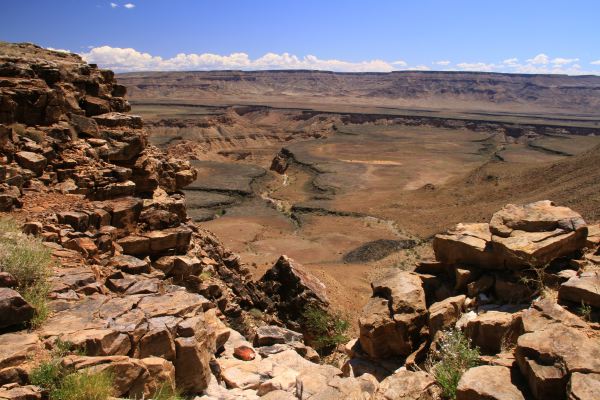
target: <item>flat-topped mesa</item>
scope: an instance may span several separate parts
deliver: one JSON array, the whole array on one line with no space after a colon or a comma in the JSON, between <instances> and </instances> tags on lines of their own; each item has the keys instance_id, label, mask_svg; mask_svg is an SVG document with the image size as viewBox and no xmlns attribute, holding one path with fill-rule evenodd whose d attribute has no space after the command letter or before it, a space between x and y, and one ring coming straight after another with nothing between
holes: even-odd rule
<instances>
[{"instance_id":1,"label":"flat-topped mesa","mask_svg":"<svg viewBox=\"0 0 600 400\"><path fill-rule=\"evenodd\" d=\"M50 187L62 193L80 194L99 200L132 195L149 195L160 186L168 193L172 193L195 180L196 173L187 162L168 158L154 147L149 146L141 117L124 114L131 109L124 97L126 88L116 83L113 72L86 63L77 55L47 50L31 44L16 44L0 43L0 209L7 211L20 204L19 196L24 189Z\"/></svg>"},{"instance_id":2,"label":"flat-topped mesa","mask_svg":"<svg viewBox=\"0 0 600 400\"><path fill-rule=\"evenodd\" d=\"M433 245L436 257L440 261L450 265L459 264L487 269L519 269L544 266L558 258L572 253L585 247L588 231L586 223L579 214L568 208L554 205L551 201L545 200L521 206L509 204L494 214L489 224L485 223L459 224L454 228L443 234L436 235Z\"/></svg>"}]
</instances>

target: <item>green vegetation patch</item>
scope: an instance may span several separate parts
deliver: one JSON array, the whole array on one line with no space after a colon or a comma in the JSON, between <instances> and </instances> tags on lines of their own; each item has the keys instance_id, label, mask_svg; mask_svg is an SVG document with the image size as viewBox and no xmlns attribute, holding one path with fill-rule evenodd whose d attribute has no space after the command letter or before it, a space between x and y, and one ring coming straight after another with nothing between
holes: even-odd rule
<instances>
[{"instance_id":1,"label":"green vegetation patch","mask_svg":"<svg viewBox=\"0 0 600 400\"><path fill-rule=\"evenodd\" d=\"M321 354L325 354L331 352L337 345L346 343L349 339L346 335L350 325L348 321L344 316L337 312L330 313L320 308L313 306L309 306L305 311L303 315L303 324L305 336L307 343Z\"/></svg>"},{"instance_id":2,"label":"green vegetation patch","mask_svg":"<svg viewBox=\"0 0 600 400\"><path fill-rule=\"evenodd\" d=\"M35 310L34 316L31 322L31 327L35 330L48 316L47 296L49 292L48 279L51 273L52 259L50 249L43 245L40 239L22 233L17 222L9 218L0 218L0 270L10 273L18 282L17 290Z\"/></svg>"},{"instance_id":3,"label":"green vegetation patch","mask_svg":"<svg viewBox=\"0 0 600 400\"><path fill-rule=\"evenodd\" d=\"M478 348L472 346L469 338L467 338L463 332L457 329L452 329L444 332L437 346L437 350L431 352L426 364L428 369L434 376L437 382L442 389L442 395L448 399L455 399L457 387L460 379L466 370L478 365L480 353Z\"/></svg>"}]
</instances>

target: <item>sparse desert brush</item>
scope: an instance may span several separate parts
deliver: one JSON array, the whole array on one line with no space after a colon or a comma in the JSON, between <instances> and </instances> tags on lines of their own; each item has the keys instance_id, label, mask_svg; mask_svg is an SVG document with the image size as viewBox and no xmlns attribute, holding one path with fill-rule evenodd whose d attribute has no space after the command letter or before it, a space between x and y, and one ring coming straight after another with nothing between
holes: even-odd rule
<instances>
[{"instance_id":1,"label":"sparse desert brush","mask_svg":"<svg viewBox=\"0 0 600 400\"><path fill-rule=\"evenodd\" d=\"M470 368L475 367L478 363L480 353L478 348L472 346L469 338L467 338L463 332L457 329L452 329L444 332L435 351L431 352L426 363L426 367L434 376L438 384L442 389L442 395L448 399L455 399L458 383L464 372Z\"/></svg>"},{"instance_id":2,"label":"sparse desert brush","mask_svg":"<svg viewBox=\"0 0 600 400\"><path fill-rule=\"evenodd\" d=\"M10 273L18 282L17 290L35 310L34 316L31 322L32 329L38 327L46 318L48 314L47 297L49 290L48 279L50 275L52 262L51 251L38 239L32 236L21 233L19 225L12 218L0 218L0 270Z\"/></svg>"},{"instance_id":3,"label":"sparse desert brush","mask_svg":"<svg viewBox=\"0 0 600 400\"><path fill-rule=\"evenodd\" d=\"M306 334L308 344L313 347L320 353L325 353L340 344L346 343L349 339L346 335L350 325L347 319L337 312L330 313L318 307L310 306L305 311L303 315L303 323Z\"/></svg>"},{"instance_id":4,"label":"sparse desert brush","mask_svg":"<svg viewBox=\"0 0 600 400\"><path fill-rule=\"evenodd\" d=\"M114 382L112 374L107 371L96 372L88 370L76 372L64 376L60 381L57 388L50 393L50 400L106 400L110 398L114 395Z\"/></svg>"}]
</instances>

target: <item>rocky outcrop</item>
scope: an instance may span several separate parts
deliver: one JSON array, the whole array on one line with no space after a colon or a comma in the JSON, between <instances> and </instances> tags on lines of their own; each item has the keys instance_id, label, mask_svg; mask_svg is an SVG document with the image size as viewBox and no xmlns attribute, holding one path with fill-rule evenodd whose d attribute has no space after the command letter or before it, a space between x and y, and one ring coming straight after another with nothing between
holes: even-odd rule
<instances>
[{"instance_id":1,"label":"rocky outcrop","mask_svg":"<svg viewBox=\"0 0 600 400\"><path fill-rule=\"evenodd\" d=\"M209 385L212 374L209 363L230 333L222 320L240 317L244 311L259 303L265 295L249 283L249 272L236 256L227 250L209 233L188 222L184 199L178 190L196 179L196 172L186 162L170 158L148 145L141 118L123 113L129 110L123 87L115 83L113 73L84 63L78 56L44 50L35 46L2 44L3 50L0 60L0 103L0 203L3 211L22 206L25 233L37 235L52 252L58 262L49 280L51 317L36 331L0 335L0 384L26 384L33 351L41 352L41 340L49 350L63 342L68 342L86 356L67 356L61 362L70 369L110 370L116 378L115 384L119 396L150 397L165 382L191 394L202 393ZM12 287L10 276L3 273L0 291L0 328L18 328L32 317L34 310ZM12 397L24 389L4 387Z\"/></svg>"},{"instance_id":2,"label":"rocky outcrop","mask_svg":"<svg viewBox=\"0 0 600 400\"><path fill-rule=\"evenodd\" d=\"M301 319L308 308L326 309L329 304L329 300L326 294L326 289L324 284L314 276L306 271L303 267L286 256L281 256L273 267L264 274L260 281L260 286L269 299L268 310L277 314L281 321L285 321L294 329L301 330Z\"/></svg>"},{"instance_id":3,"label":"rocky outcrop","mask_svg":"<svg viewBox=\"0 0 600 400\"><path fill-rule=\"evenodd\" d=\"M420 277L416 274L398 270L372 283L373 296L363 310L359 319L360 339L360 346L368 355L374 358L384 358L396 356L407 356L417 349L420 338L421 329L425 326L427 319L426 311L425 294Z\"/></svg>"},{"instance_id":4,"label":"rocky outcrop","mask_svg":"<svg viewBox=\"0 0 600 400\"><path fill-rule=\"evenodd\" d=\"M18 197L11 194L42 185L66 193L82 194L90 198L107 199L126 195L150 193L160 185L170 194L195 180L196 175L187 162L170 159L148 144L140 117L125 114L130 108L126 100L124 87L115 83L113 71L101 70L85 63L76 55L48 51L29 44L16 45L4 44L0 72L0 101L2 108L0 115L0 129L2 133L2 170L0 184L5 184L2 208L8 210L19 205Z\"/></svg>"},{"instance_id":5,"label":"rocky outcrop","mask_svg":"<svg viewBox=\"0 0 600 400\"><path fill-rule=\"evenodd\" d=\"M523 206L508 205L493 216L491 223L459 224L454 230L435 236L434 247L437 260L422 260L413 272L395 270L372 283L373 295L363 310L359 320L360 336L345 347L349 359L343 369L350 377L371 374L380 380L379 393L391 392L380 398L432 398L426 389L426 374L418 379L414 372L402 372L410 386L390 385L399 365L409 369L435 368L432 364L447 345L442 339L451 330L459 330L480 353L480 366L469 369L462 375L456 393L456 399L545 399L594 398L587 386L597 386L597 364L600 342L597 331L598 305L598 275L594 257L598 250L598 243L586 239L587 227L575 211L543 201Z\"/></svg>"},{"instance_id":6,"label":"rocky outcrop","mask_svg":"<svg viewBox=\"0 0 600 400\"><path fill-rule=\"evenodd\" d=\"M579 214L565 207L559 207L547 200L520 206L509 204L493 216L490 223L462 224L444 234L436 235L433 245L437 259L448 264L464 264L481 268L498 270L545 266L555 259L572 253L586 246L587 226Z\"/></svg>"}]
</instances>

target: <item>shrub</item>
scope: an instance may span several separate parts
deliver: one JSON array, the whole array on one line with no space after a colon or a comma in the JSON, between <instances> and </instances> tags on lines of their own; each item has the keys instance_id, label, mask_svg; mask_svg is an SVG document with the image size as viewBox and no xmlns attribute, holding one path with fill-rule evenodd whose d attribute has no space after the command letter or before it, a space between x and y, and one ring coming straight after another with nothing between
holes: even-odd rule
<instances>
[{"instance_id":1,"label":"shrub","mask_svg":"<svg viewBox=\"0 0 600 400\"><path fill-rule=\"evenodd\" d=\"M41 387L51 393L57 390L64 372L59 360L54 358L50 360L42 362L30 372L30 382L34 385Z\"/></svg>"},{"instance_id":2,"label":"shrub","mask_svg":"<svg viewBox=\"0 0 600 400\"><path fill-rule=\"evenodd\" d=\"M582 300L581 305L578 310L579 313L584 320L590 322L592 321L592 308L591 306L587 304Z\"/></svg>"},{"instance_id":3,"label":"shrub","mask_svg":"<svg viewBox=\"0 0 600 400\"><path fill-rule=\"evenodd\" d=\"M55 390L51 391L50 396L50 400L108 400L114 393L114 382L111 374L106 371L97 372L85 371L73 373L64 376Z\"/></svg>"},{"instance_id":4,"label":"shrub","mask_svg":"<svg viewBox=\"0 0 600 400\"><path fill-rule=\"evenodd\" d=\"M61 381L68 371L63 368L60 359L71 353L80 354L72 343L58 338L54 343L52 351L48 354L49 358L42 361L30 372L30 380L32 384L42 387L51 393L59 388Z\"/></svg>"},{"instance_id":5,"label":"shrub","mask_svg":"<svg viewBox=\"0 0 600 400\"><path fill-rule=\"evenodd\" d=\"M456 399L456 390L460 379L466 370L477 365L480 353L478 347L472 347L469 339L465 336L463 332L457 329L452 329L444 332L438 344L438 349L430 354L426 364L428 369L434 376L437 382L442 389L442 394L445 398L452 399Z\"/></svg>"},{"instance_id":6,"label":"shrub","mask_svg":"<svg viewBox=\"0 0 600 400\"><path fill-rule=\"evenodd\" d=\"M315 348L318 352L323 353L330 351L339 344L345 343L350 339L345 335L349 327L349 322L340 313L330 313L318 307L310 306L305 311L303 315L303 324L305 331L308 344Z\"/></svg>"},{"instance_id":7,"label":"shrub","mask_svg":"<svg viewBox=\"0 0 600 400\"><path fill-rule=\"evenodd\" d=\"M254 318L258 320L262 320L264 316L262 311L256 308L252 308L247 312Z\"/></svg>"},{"instance_id":8,"label":"shrub","mask_svg":"<svg viewBox=\"0 0 600 400\"><path fill-rule=\"evenodd\" d=\"M14 220L7 218L0 218L0 269L13 275L18 283L17 291L31 304L35 311L31 324L32 328L37 328L46 318L48 314L47 299L49 288L47 281L50 274L52 261L51 252L39 239L21 233L19 226Z\"/></svg>"}]
</instances>

